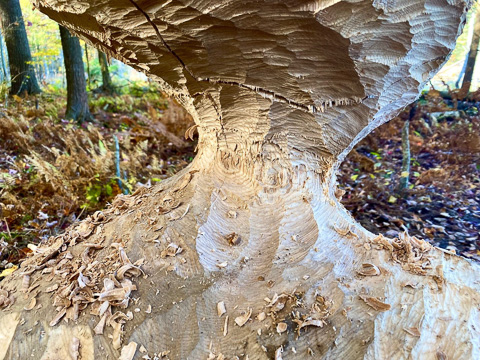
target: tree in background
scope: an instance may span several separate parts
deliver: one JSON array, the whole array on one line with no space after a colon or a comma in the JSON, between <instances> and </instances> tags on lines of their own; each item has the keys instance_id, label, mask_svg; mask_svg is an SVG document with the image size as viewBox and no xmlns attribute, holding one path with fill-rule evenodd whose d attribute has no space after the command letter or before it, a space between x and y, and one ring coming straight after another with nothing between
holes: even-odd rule
<instances>
[{"instance_id":1,"label":"tree in background","mask_svg":"<svg viewBox=\"0 0 480 360\"><path fill-rule=\"evenodd\" d=\"M90 114L88 102L88 97L86 89L86 81L81 46L78 38L71 35L69 31L60 25L60 32L63 51L67 83L67 103L66 118L81 122L90 118Z\"/></svg>"},{"instance_id":2,"label":"tree in background","mask_svg":"<svg viewBox=\"0 0 480 360\"><path fill-rule=\"evenodd\" d=\"M471 84L473 77L474 69L477 57L478 50L480 38L480 11L477 10L474 15L473 24L473 34L472 39L469 50L467 54L462 72L464 75L461 83L459 95L460 98L465 98L470 90Z\"/></svg>"},{"instance_id":3,"label":"tree in background","mask_svg":"<svg viewBox=\"0 0 480 360\"><path fill-rule=\"evenodd\" d=\"M11 87L10 92L13 96L25 93L32 94L37 94L41 91L36 78L34 68L32 64L32 58L19 0L0 0L0 9L2 21L2 27L7 48L10 69L11 81Z\"/></svg>"},{"instance_id":4,"label":"tree in background","mask_svg":"<svg viewBox=\"0 0 480 360\"><path fill-rule=\"evenodd\" d=\"M105 93L109 94L113 94L114 93L114 89L109 70L107 57L105 53L99 50L98 51L98 57L101 70L102 78L102 91Z\"/></svg>"}]
</instances>

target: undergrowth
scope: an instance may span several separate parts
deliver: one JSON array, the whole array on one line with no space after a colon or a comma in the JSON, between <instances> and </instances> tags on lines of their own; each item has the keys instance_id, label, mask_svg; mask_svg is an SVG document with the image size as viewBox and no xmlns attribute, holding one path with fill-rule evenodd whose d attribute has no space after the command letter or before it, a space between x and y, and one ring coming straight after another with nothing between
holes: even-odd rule
<instances>
[{"instance_id":1,"label":"undergrowth","mask_svg":"<svg viewBox=\"0 0 480 360\"><path fill-rule=\"evenodd\" d=\"M0 269L12 262L17 262L29 252L28 244L35 244L45 238L61 232L76 220L102 208L118 194L132 192L139 186L152 184L170 176L186 165L193 158L193 145L183 140L183 134L194 122L178 104L162 95L155 85L133 88L134 96L130 94L109 97L97 94L90 99L91 109L95 119L92 123L78 124L64 120L65 102L63 92L57 89L48 90L36 98L11 98L0 110L0 216ZM116 169L115 136L119 141L120 175Z\"/></svg>"}]
</instances>

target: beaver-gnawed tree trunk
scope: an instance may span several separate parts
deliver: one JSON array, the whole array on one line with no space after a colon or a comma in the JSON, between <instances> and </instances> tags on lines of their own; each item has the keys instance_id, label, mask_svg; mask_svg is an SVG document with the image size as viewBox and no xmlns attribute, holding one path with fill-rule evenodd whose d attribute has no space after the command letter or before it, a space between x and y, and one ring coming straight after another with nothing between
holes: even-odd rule
<instances>
[{"instance_id":1,"label":"beaver-gnawed tree trunk","mask_svg":"<svg viewBox=\"0 0 480 360\"><path fill-rule=\"evenodd\" d=\"M76 359L117 358L122 350L121 359L162 356L174 359L479 359L479 266L405 234L395 240L369 234L345 210L335 197L335 172L343 158L358 141L413 100L453 47L466 9L463 1L440 0L378 1L188 1L158 2L129 0L53 1L36 3L39 9L107 53L147 73L181 101L194 117L199 135L198 155L188 168L157 187L117 198L110 209L98 213L43 246L1 285L5 310L0 320L0 358Z\"/></svg>"}]
</instances>

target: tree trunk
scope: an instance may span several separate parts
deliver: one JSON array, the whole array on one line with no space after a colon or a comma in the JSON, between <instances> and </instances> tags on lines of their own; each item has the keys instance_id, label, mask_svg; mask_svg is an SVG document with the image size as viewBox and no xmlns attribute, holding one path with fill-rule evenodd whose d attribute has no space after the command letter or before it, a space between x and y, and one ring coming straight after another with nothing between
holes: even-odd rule
<instances>
[{"instance_id":1,"label":"tree trunk","mask_svg":"<svg viewBox=\"0 0 480 360\"><path fill-rule=\"evenodd\" d=\"M398 192L401 194L407 189L408 189L410 173L410 169L411 155L410 150L409 129L410 121L411 120L407 119L404 124L402 131L402 161L401 174L398 188Z\"/></svg>"},{"instance_id":2,"label":"tree trunk","mask_svg":"<svg viewBox=\"0 0 480 360\"><path fill-rule=\"evenodd\" d=\"M462 68L455 83L455 87L460 90L461 83L464 77L468 61L468 51L463 62ZM471 17L470 22L473 22L472 26L469 27L469 32L468 30L467 38L466 47L470 48L471 45L474 32L474 26L473 26L475 21L474 16L476 14L472 14ZM471 12L475 12L476 9L472 7ZM467 17L467 23L468 21L468 15Z\"/></svg>"},{"instance_id":3,"label":"tree trunk","mask_svg":"<svg viewBox=\"0 0 480 360\"><path fill-rule=\"evenodd\" d=\"M109 69L107 57L105 53L99 50L98 51L98 57L101 70L102 78L102 91L105 93L109 94L113 94L114 90L114 89L110 74Z\"/></svg>"},{"instance_id":4,"label":"tree trunk","mask_svg":"<svg viewBox=\"0 0 480 360\"><path fill-rule=\"evenodd\" d=\"M89 87L90 90L91 88L91 80L90 63L88 50L88 46L86 42L84 44L86 61L87 65L87 83Z\"/></svg>"},{"instance_id":5,"label":"tree trunk","mask_svg":"<svg viewBox=\"0 0 480 360\"><path fill-rule=\"evenodd\" d=\"M2 27L7 48L10 68L11 86L10 93L13 95L19 95L24 93L33 94L37 94L41 92L36 78L27 36L19 0L0 0L0 9L2 20Z\"/></svg>"},{"instance_id":6,"label":"tree trunk","mask_svg":"<svg viewBox=\"0 0 480 360\"><path fill-rule=\"evenodd\" d=\"M89 110L88 97L86 89L86 83L84 66L82 56L82 51L79 40L77 37L71 35L69 31L61 25L60 30L67 83L67 101L66 118L81 122L90 119L91 115Z\"/></svg>"},{"instance_id":7,"label":"tree trunk","mask_svg":"<svg viewBox=\"0 0 480 360\"><path fill-rule=\"evenodd\" d=\"M141 189L130 196L119 196L108 210L100 212L43 245L16 272L2 283L3 295L17 298L0 319L0 358L74 359L115 358L138 359L145 355L181 359L479 359L479 266L405 234L394 240L371 234L353 219L335 197L336 170L357 141L412 102L454 46L465 8L464 2L417 0L392 2L362 1L349 2L257 1L247 3L206 1L161 3L109 0L38 2L41 11L72 28L96 46L153 77L192 113L199 133L198 154L189 168L151 189Z\"/></svg>"},{"instance_id":8,"label":"tree trunk","mask_svg":"<svg viewBox=\"0 0 480 360\"><path fill-rule=\"evenodd\" d=\"M410 148L409 129L410 121L414 118L416 111L416 105L412 106L406 119L404 125L402 129L402 163L400 180L398 186L397 190L402 196L407 189L408 189L409 183L411 165L411 153Z\"/></svg>"},{"instance_id":9,"label":"tree trunk","mask_svg":"<svg viewBox=\"0 0 480 360\"><path fill-rule=\"evenodd\" d=\"M468 95L473 77L474 69L477 57L478 50L480 38L480 11L477 10L475 14L474 23L474 27L472 39L469 51L467 55L465 70L465 72L460 89L459 94L459 98L464 98Z\"/></svg>"},{"instance_id":10,"label":"tree trunk","mask_svg":"<svg viewBox=\"0 0 480 360\"><path fill-rule=\"evenodd\" d=\"M6 70L4 53L3 46L3 37L0 33L0 56L2 75L2 80L4 81L8 81L7 71Z\"/></svg>"}]
</instances>

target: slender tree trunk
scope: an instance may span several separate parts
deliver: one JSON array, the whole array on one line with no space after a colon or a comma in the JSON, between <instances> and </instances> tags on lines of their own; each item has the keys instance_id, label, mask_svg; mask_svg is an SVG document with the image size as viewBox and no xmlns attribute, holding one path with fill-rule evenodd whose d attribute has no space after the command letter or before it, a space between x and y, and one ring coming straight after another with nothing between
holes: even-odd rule
<instances>
[{"instance_id":1,"label":"slender tree trunk","mask_svg":"<svg viewBox=\"0 0 480 360\"><path fill-rule=\"evenodd\" d=\"M152 189L140 189L130 196L117 196L111 207L84 220L63 235L50 239L10 277L2 281L0 298L7 307L0 323L0 359L28 359L32 354L41 359L137 359L142 358L288 360L311 359L374 359L469 360L480 358L478 343L480 292L478 265L404 234L393 240L373 235L356 222L335 197L336 171L349 151L363 137L413 101L454 45L466 3L443 0L306 2L301 0L236 2L201 1L153 2L107 0L38 2L40 10L136 68L144 70L180 101L194 117L199 135L197 156L188 168Z\"/></svg>"},{"instance_id":2,"label":"slender tree trunk","mask_svg":"<svg viewBox=\"0 0 480 360\"><path fill-rule=\"evenodd\" d=\"M410 110L407 118L402 129L402 162L400 179L397 191L401 194L408 189L410 176L411 158L409 132L410 121L414 118L417 108L415 104Z\"/></svg>"},{"instance_id":3,"label":"slender tree trunk","mask_svg":"<svg viewBox=\"0 0 480 360\"><path fill-rule=\"evenodd\" d=\"M477 56L480 38L480 11L477 10L475 14L474 23L474 27L472 39L469 51L467 55L465 70L465 74L463 78L459 93L459 98L465 98L470 90L472 80Z\"/></svg>"},{"instance_id":4,"label":"slender tree trunk","mask_svg":"<svg viewBox=\"0 0 480 360\"><path fill-rule=\"evenodd\" d=\"M100 65L102 76L102 91L105 93L109 94L113 94L114 90L113 84L111 79L107 57L105 53L99 50L98 51L98 57Z\"/></svg>"},{"instance_id":5,"label":"slender tree trunk","mask_svg":"<svg viewBox=\"0 0 480 360\"><path fill-rule=\"evenodd\" d=\"M84 43L85 53L87 68L87 84L91 89L91 79L90 64L89 59L88 46L86 42Z\"/></svg>"},{"instance_id":6,"label":"slender tree trunk","mask_svg":"<svg viewBox=\"0 0 480 360\"><path fill-rule=\"evenodd\" d=\"M468 51L463 62L462 68L455 83L455 87L460 90L461 83L464 77L467 66L468 60ZM469 27L469 30L467 36L468 37L466 45L469 49L471 47L473 35L474 33L474 24L472 23L472 26ZM477 9L472 8L470 11L472 12L470 20L471 22L474 22L475 13L473 12ZM467 23L468 21L468 15L467 17Z\"/></svg>"},{"instance_id":7,"label":"slender tree trunk","mask_svg":"<svg viewBox=\"0 0 480 360\"><path fill-rule=\"evenodd\" d=\"M4 53L4 47L3 43L4 43L3 37L0 33L0 56L2 73L4 81L7 81L8 79L6 67L6 65Z\"/></svg>"},{"instance_id":8,"label":"slender tree trunk","mask_svg":"<svg viewBox=\"0 0 480 360\"><path fill-rule=\"evenodd\" d=\"M410 150L409 129L410 121L411 120L407 119L404 124L402 131L402 161L400 181L399 183L398 190L401 193L407 189L409 184L410 170L411 155Z\"/></svg>"},{"instance_id":9,"label":"slender tree trunk","mask_svg":"<svg viewBox=\"0 0 480 360\"><path fill-rule=\"evenodd\" d=\"M50 77L50 70L48 65L44 57L43 61L43 65L45 76L45 81L49 82L48 81Z\"/></svg>"},{"instance_id":10,"label":"slender tree trunk","mask_svg":"<svg viewBox=\"0 0 480 360\"><path fill-rule=\"evenodd\" d=\"M35 74L34 67L32 64L32 58L19 0L2 0L0 3L0 10L2 18L2 27L7 48L10 68L11 84L10 94L19 95L24 93L33 94L37 94L41 92Z\"/></svg>"},{"instance_id":11,"label":"slender tree trunk","mask_svg":"<svg viewBox=\"0 0 480 360\"><path fill-rule=\"evenodd\" d=\"M67 82L67 103L66 118L81 122L87 120L91 117L89 109L88 98L86 87L85 71L82 56L82 51L79 40L77 37L72 36L68 30L61 26L60 25L60 30Z\"/></svg>"}]
</instances>

